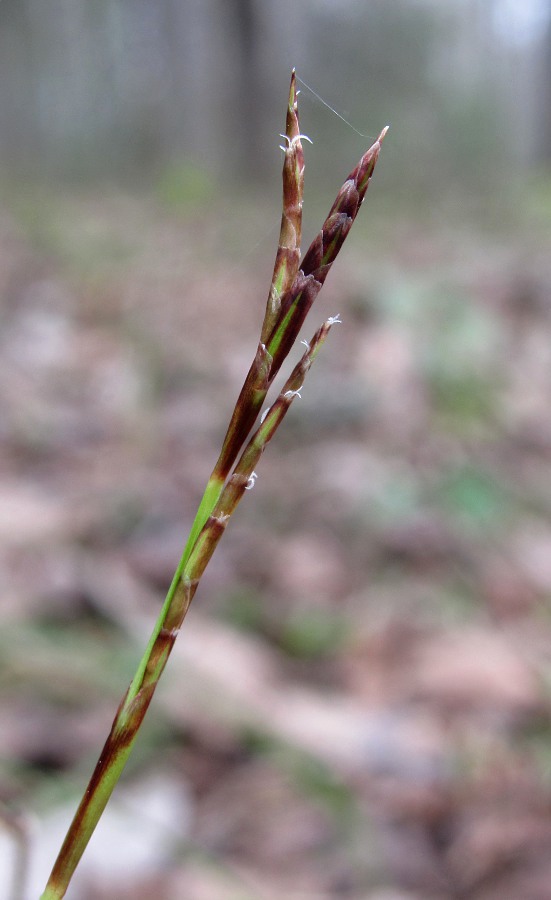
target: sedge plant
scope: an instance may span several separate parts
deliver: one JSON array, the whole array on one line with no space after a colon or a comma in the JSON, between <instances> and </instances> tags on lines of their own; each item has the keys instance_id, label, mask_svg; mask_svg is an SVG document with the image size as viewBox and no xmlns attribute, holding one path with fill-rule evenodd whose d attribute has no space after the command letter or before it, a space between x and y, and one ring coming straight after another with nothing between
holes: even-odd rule
<instances>
[{"instance_id":1,"label":"sedge plant","mask_svg":"<svg viewBox=\"0 0 551 900\"><path fill-rule=\"evenodd\" d=\"M200 502L189 536L144 654L116 713L111 729L52 870L41 900L58 900L63 897L90 838L123 771L150 703L203 573L232 515L245 492L254 485L258 461L302 387L305 377L337 317L328 318L305 344L305 350L277 397L256 423L270 386L289 353L361 206L377 161L386 129L362 157L342 186L321 229L300 262L304 167L304 160L298 113L296 78L292 72L283 149L283 206L277 254L258 346L231 417L221 450Z\"/></svg>"}]
</instances>

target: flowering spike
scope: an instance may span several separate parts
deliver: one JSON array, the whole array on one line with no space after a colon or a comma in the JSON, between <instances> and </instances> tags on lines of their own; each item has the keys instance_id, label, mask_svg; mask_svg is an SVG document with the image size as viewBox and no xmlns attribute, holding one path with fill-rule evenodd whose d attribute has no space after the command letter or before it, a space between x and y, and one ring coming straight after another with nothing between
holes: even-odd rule
<instances>
[{"instance_id":1,"label":"flowering spike","mask_svg":"<svg viewBox=\"0 0 551 900\"><path fill-rule=\"evenodd\" d=\"M338 316L329 317L311 339L276 400L264 413L256 430L249 437L269 387L297 337L306 315L320 290L363 201L387 128L362 158L340 190L325 222L299 267L304 163L298 118L296 80L293 70L287 111L283 171L283 207L279 243L265 317L256 354L236 403L218 460L207 484L181 558L146 649L131 683L121 702L102 752L58 856L41 900L61 900L92 833L126 764L146 712L202 575L239 501L255 484L257 463L303 385L306 375L333 325L341 322Z\"/></svg>"},{"instance_id":2,"label":"flowering spike","mask_svg":"<svg viewBox=\"0 0 551 900\"><path fill-rule=\"evenodd\" d=\"M296 338L307 314L319 291L356 217L364 198L380 152L382 142L388 130L388 125L380 134L377 140L367 151L345 181L338 194L320 231L308 249L295 276L292 286L281 299L280 311L271 333L265 336L267 347L273 358L270 380L273 380Z\"/></svg>"},{"instance_id":3,"label":"flowering spike","mask_svg":"<svg viewBox=\"0 0 551 900\"><path fill-rule=\"evenodd\" d=\"M304 161L298 115L298 109L295 70L292 71L287 114L285 135L281 135L284 139L285 145L281 147L285 155L282 175L283 181L283 206L278 247L261 335L261 340L265 341L270 332L279 313L281 298L291 286L298 267L300 256L304 170Z\"/></svg>"}]
</instances>

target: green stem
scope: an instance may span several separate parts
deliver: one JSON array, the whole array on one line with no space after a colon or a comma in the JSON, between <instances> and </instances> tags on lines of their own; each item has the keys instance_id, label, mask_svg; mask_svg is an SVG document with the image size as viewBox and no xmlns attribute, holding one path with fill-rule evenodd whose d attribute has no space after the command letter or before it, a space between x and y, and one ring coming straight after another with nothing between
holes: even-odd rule
<instances>
[{"instance_id":1,"label":"green stem","mask_svg":"<svg viewBox=\"0 0 551 900\"><path fill-rule=\"evenodd\" d=\"M330 319L317 331L303 356L292 372L280 394L247 444L228 483L221 490L210 481L198 511L194 525L196 530L208 511L208 515L195 540L190 536L150 639L135 676L119 707L107 739L79 807L71 824L41 900L56 900L63 897L83 853L127 762L144 718L200 579L230 518L247 488L254 468L297 394L312 363L334 322Z\"/></svg>"},{"instance_id":2,"label":"green stem","mask_svg":"<svg viewBox=\"0 0 551 900\"><path fill-rule=\"evenodd\" d=\"M55 863L41 900L62 900L73 874L131 753L137 735L201 577L230 518L246 489L254 483L253 470L302 385L306 374L335 319L330 319L318 330L275 401L254 433L249 437L269 387L292 345L310 307L321 287L358 211L376 162L385 131L364 156L341 190L320 233L298 267L302 204L303 162L297 111L294 72L289 99L286 133L289 145L285 148L283 213L278 250L270 294L258 349L236 404L219 456L200 503L178 566L136 673L119 707L103 749Z\"/></svg>"}]
</instances>

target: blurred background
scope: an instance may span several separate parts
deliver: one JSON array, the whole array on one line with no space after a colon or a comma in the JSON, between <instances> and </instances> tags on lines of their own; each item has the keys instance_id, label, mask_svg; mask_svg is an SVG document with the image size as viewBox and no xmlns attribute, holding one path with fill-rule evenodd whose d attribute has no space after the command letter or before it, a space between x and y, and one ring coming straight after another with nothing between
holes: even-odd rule
<instances>
[{"instance_id":1,"label":"blurred background","mask_svg":"<svg viewBox=\"0 0 551 900\"><path fill-rule=\"evenodd\" d=\"M316 233L342 181L385 124L391 127L363 209L311 315L306 337L330 314L342 316L258 471L258 481L237 512L201 584L123 780L89 847L68 896L76 900L342 898L378 900L545 900L551 883L551 253L551 2L547 0L281 0L277 4L252 0L0 0L0 681L0 872L14 900L38 896L158 612L257 342L279 230L281 151L290 69L298 68L301 128L306 135L305 246Z\"/></svg>"}]
</instances>

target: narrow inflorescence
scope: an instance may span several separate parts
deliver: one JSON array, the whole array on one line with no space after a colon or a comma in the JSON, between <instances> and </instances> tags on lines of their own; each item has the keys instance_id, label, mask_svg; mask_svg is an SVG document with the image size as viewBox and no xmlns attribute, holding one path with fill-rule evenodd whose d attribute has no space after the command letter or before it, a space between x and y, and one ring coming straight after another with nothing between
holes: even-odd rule
<instances>
[{"instance_id":1,"label":"narrow inflorescence","mask_svg":"<svg viewBox=\"0 0 551 900\"><path fill-rule=\"evenodd\" d=\"M259 460L294 400L299 397L306 375L333 325L341 322L338 316L330 317L305 344L305 351L273 403L266 409L254 431L254 426L271 384L293 345L361 206L378 158L386 129L364 155L341 188L319 233L300 262L304 160L298 114L296 79L292 72L283 149L283 205L277 253L258 347L235 406L218 459L205 489L184 550L147 647L132 681L120 704L104 747L54 866L41 900L59 900L64 896L74 871L128 759L138 732L201 578L240 500L255 484Z\"/></svg>"}]
</instances>

